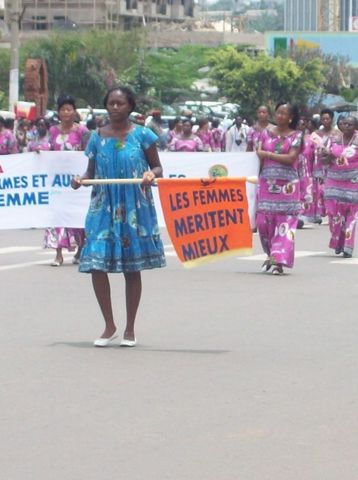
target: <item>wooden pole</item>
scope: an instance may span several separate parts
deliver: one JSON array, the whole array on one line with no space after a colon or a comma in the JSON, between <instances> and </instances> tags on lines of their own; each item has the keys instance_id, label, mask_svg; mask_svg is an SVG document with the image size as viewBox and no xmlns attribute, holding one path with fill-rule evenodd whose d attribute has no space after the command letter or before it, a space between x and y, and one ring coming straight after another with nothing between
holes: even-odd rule
<instances>
[{"instance_id":1,"label":"wooden pole","mask_svg":"<svg viewBox=\"0 0 358 480\"><path fill-rule=\"evenodd\" d=\"M139 184L143 183L143 178L115 178L111 179L82 179L81 184L85 186L94 185L99 185L122 184ZM258 183L258 179L255 175L250 177L228 177L232 180L246 181L246 182L255 184ZM186 179L188 178L178 179L162 179L165 180L183 180L206 181L214 181L216 178L211 178L194 178ZM156 184L160 183L161 179L156 179L152 184ZM227 177L216 177L219 178L229 178Z\"/></svg>"}]
</instances>

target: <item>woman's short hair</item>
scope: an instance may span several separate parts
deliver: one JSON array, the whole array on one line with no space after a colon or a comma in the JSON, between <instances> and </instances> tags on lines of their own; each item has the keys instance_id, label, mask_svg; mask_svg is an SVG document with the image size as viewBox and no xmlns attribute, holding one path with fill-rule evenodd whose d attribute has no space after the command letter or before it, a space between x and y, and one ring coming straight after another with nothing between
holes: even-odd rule
<instances>
[{"instance_id":1,"label":"woman's short hair","mask_svg":"<svg viewBox=\"0 0 358 480\"><path fill-rule=\"evenodd\" d=\"M184 125L184 123L188 123L192 126L190 127L193 127L194 123L191 119L186 117L187 118L184 118L182 122Z\"/></svg>"},{"instance_id":2,"label":"woman's short hair","mask_svg":"<svg viewBox=\"0 0 358 480\"><path fill-rule=\"evenodd\" d=\"M209 119L205 117L201 117L198 121L199 128L202 128L204 125L209 124Z\"/></svg>"},{"instance_id":3,"label":"woman's short hair","mask_svg":"<svg viewBox=\"0 0 358 480\"><path fill-rule=\"evenodd\" d=\"M328 114L333 121L334 115L334 114L333 110L332 110L328 108L325 108L320 111L320 116L325 115L323 114Z\"/></svg>"},{"instance_id":4,"label":"woman's short hair","mask_svg":"<svg viewBox=\"0 0 358 480\"><path fill-rule=\"evenodd\" d=\"M38 125L42 120L45 124L47 129L50 127L50 123L48 119L44 117L38 117L35 122L35 125L38 126Z\"/></svg>"},{"instance_id":5,"label":"woman's short hair","mask_svg":"<svg viewBox=\"0 0 358 480\"><path fill-rule=\"evenodd\" d=\"M104 107L107 108L108 99L111 93L118 91L125 95L129 105L130 105L131 109L130 113L131 113L135 110L136 106L136 102L135 95L132 89L129 87L121 85L117 85L108 90L103 100Z\"/></svg>"},{"instance_id":6,"label":"woman's short hair","mask_svg":"<svg viewBox=\"0 0 358 480\"><path fill-rule=\"evenodd\" d=\"M76 105L75 98L72 96L68 94L61 94L57 99L57 110L59 111L63 106L67 104L72 105L72 106L76 111Z\"/></svg>"},{"instance_id":7,"label":"woman's short hair","mask_svg":"<svg viewBox=\"0 0 358 480\"><path fill-rule=\"evenodd\" d=\"M5 118L2 116L0 116L0 124L4 126L5 126Z\"/></svg>"}]
</instances>

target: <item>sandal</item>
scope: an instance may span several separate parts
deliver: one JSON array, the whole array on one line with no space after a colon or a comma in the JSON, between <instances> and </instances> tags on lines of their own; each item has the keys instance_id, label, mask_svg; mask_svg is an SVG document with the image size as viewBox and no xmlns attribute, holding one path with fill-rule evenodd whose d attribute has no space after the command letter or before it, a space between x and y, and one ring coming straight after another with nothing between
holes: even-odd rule
<instances>
[{"instance_id":1,"label":"sandal","mask_svg":"<svg viewBox=\"0 0 358 480\"><path fill-rule=\"evenodd\" d=\"M59 267L62 266L63 262L63 258L62 260L59 260L55 259L51 264L51 266L55 267Z\"/></svg>"},{"instance_id":2,"label":"sandal","mask_svg":"<svg viewBox=\"0 0 358 480\"><path fill-rule=\"evenodd\" d=\"M275 265L272 270L272 275L283 275L284 272L282 266L280 265Z\"/></svg>"},{"instance_id":3,"label":"sandal","mask_svg":"<svg viewBox=\"0 0 358 480\"><path fill-rule=\"evenodd\" d=\"M269 272L272 266L271 260L269 259L268 259L262 264L261 268L261 272L265 273Z\"/></svg>"}]
</instances>

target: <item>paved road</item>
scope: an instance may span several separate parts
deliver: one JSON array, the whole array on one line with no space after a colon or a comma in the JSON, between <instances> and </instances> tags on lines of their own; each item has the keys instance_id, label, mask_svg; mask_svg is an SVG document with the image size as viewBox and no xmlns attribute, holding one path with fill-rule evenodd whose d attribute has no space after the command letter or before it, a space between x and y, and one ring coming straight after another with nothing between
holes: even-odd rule
<instances>
[{"instance_id":1,"label":"paved road","mask_svg":"<svg viewBox=\"0 0 358 480\"><path fill-rule=\"evenodd\" d=\"M358 478L358 374L358 257L344 260L329 253L327 225L298 231L296 269L282 278L258 273L263 257L256 237L255 254L252 258L227 260L187 271L179 265L165 234L168 268L143 273L144 291L137 325L138 347L132 350L119 348L118 343L107 349L94 349L91 342L101 332L102 322L92 291L89 276L78 274L69 257L63 267L56 269L49 266L53 253L41 249L42 231L2 231L0 237L1 322L2 328L0 355L1 479L8 480L203 480L353 480ZM112 276L112 292L118 325L123 328L123 280L121 276Z\"/></svg>"}]
</instances>

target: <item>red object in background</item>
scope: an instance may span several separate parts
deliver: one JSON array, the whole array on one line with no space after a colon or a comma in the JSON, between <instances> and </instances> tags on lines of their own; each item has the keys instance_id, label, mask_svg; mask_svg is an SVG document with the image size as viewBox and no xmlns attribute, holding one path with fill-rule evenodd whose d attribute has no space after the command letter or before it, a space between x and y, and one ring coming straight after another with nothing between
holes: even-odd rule
<instances>
[{"instance_id":1,"label":"red object in background","mask_svg":"<svg viewBox=\"0 0 358 480\"><path fill-rule=\"evenodd\" d=\"M36 120L36 106L35 102L24 102L20 101L15 104L14 110L16 117L16 119L23 118L33 121Z\"/></svg>"}]
</instances>

